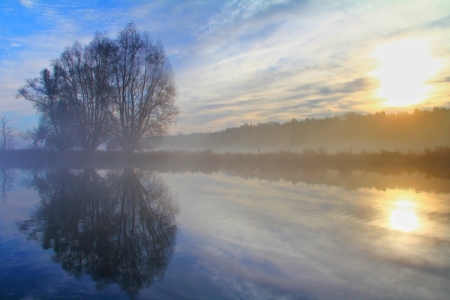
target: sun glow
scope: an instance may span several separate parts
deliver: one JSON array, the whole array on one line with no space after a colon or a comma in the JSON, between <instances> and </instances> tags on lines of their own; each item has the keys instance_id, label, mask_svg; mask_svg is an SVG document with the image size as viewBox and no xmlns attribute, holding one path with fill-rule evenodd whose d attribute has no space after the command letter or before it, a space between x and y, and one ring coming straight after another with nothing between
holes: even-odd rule
<instances>
[{"instance_id":1,"label":"sun glow","mask_svg":"<svg viewBox=\"0 0 450 300\"><path fill-rule=\"evenodd\" d=\"M405 232L410 232L418 228L419 222L416 214L413 209L414 205L411 201L402 200L401 201L397 201L393 204L397 207L392 210L390 218L390 223L391 227L397 230Z\"/></svg>"},{"instance_id":2,"label":"sun glow","mask_svg":"<svg viewBox=\"0 0 450 300\"><path fill-rule=\"evenodd\" d=\"M413 105L421 102L427 98L432 90L431 86L427 85L426 81L437 72L439 64L437 59L431 57L428 51L425 41L421 40L404 40L397 41L379 48L372 54L380 61L380 68L371 74L379 79L380 83L380 87L377 92L377 96L386 100L385 105L390 106L397 106L399 107Z\"/></svg>"}]
</instances>

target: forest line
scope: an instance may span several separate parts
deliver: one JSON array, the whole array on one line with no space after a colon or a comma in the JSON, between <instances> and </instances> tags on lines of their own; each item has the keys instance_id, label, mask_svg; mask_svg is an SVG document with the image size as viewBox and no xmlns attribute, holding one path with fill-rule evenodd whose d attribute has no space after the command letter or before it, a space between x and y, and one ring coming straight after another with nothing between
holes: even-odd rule
<instances>
[{"instance_id":1,"label":"forest line","mask_svg":"<svg viewBox=\"0 0 450 300\"><path fill-rule=\"evenodd\" d=\"M366 149L377 151L381 148L392 150L411 151L422 150L426 148L443 145L450 145L450 108L436 107L431 110L422 110L416 109L412 112L390 113L382 112L364 114L352 113L320 119L308 118L301 120L293 119L289 122L279 123L275 122L259 123L255 125L247 124L238 127L228 128L219 132L183 134L165 137L161 144L164 149L184 149L195 150L210 149L217 150L222 149L230 151L237 149L251 150L253 152L260 150L292 149L301 150L307 147L313 148L324 147L333 152L351 148L355 150Z\"/></svg>"}]
</instances>

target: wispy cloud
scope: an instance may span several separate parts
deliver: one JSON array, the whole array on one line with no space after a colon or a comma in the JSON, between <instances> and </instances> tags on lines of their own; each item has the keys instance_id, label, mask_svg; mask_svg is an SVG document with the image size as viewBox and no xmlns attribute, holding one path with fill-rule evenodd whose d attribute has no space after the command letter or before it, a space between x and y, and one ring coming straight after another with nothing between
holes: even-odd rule
<instances>
[{"instance_id":1,"label":"wispy cloud","mask_svg":"<svg viewBox=\"0 0 450 300\"><path fill-rule=\"evenodd\" d=\"M371 1L275 1L230 0L221 2L199 1L163 1L139 2L132 5L119 2L107 7L76 1L64 4L34 2L32 14L38 23L33 31L8 35L3 44L8 50L0 63L4 65L1 79L10 82L2 92L2 97L13 98L17 87L28 77L34 77L76 39L85 43L91 39L95 30L106 31L113 37L132 19L141 30L147 30L156 39L161 39L173 64L179 92L178 103L182 112L174 131L197 131L220 130L228 126L238 126L246 122L286 121L290 119L343 113L348 111L371 112L385 109L382 99L377 98L375 91L378 86L377 79L369 74L379 66L372 53L379 44L410 37L427 40L433 55L442 61L442 69L431 81L435 91L420 107L431 107L448 103L446 96L450 90L444 83L450 74L450 36L446 33L450 28L450 2L442 0L431 1L419 0L387 2ZM8 71L6 61L13 62L16 69Z\"/></svg>"},{"instance_id":2,"label":"wispy cloud","mask_svg":"<svg viewBox=\"0 0 450 300\"><path fill-rule=\"evenodd\" d=\"M33 7L34 5L34 1L32 0L20 0L20 2L24 7L29 8Z\"/></svg>"},{"instance_id":3,"label":"wispy cloud","mask_svg":"<svg viewBox=\"0 0 450 300\"><path fill-rule=\"evenodd\" d=\"M178 74L180 86L180 104L183 110L199 114L211 104L223 103L223 118L216 110L216 118L206 126L206 130L220 130L233 118L239 126L248 116L255 117L253 123L267 121L267 115L272 120L288 120L293 117L304 117L312 113L316 115L322 110L322 116L350 111L371 111L385 109L382 99L377 99L373 92L378 83L368 74L378 66L371 53L377 44L412 35L427 38L426 24L443 18L445 14L438 5L427 7L423 1L416 1L408 6L405 2L389 5L372 2L362 3L349 1L331 5L324 2L306 3L281 3L274 14L265 13L264 8L246 10L245 1L228 3L218 15L211 17L206 26L197 32L197 41L189 52L190 59L187 67ZM314 85L316 90L303 90ZM448 50L444 50L442 55L448 55ZM415 16L414 20L409 19L411 14ZM437 30L439 37L443 30ZM300 88L303 92L294 92ZM382 15L384 22L379 21Z\"/></svg>"},{"instance_id":4,"label":"wispy cloud","mask_svg":"<svg viewBox=\"0 0 450 300\"><path fill-rule=\"evenodd\" d=\"M2 58L0 62L0 111L10 111L16 115L21 114L25 116L35 114L35 111L31 104L24 100L20 100L16 99L17 89L25 84L25 79L38 77L41 70L50 66L52 60L56 59L62 52L66 46L73 44L77 40L84 42L88 42L93 36L95 28L85 32L84 27L89 17L84 14L84 11L66 11L58 5L43 5L29 1L31 2L26 5L32 5L35 13L39 15L39 23L33 33L26 35L10 36L4 39L12 41L9 44L9 50L5 50ZM29 122L24 122L18 125L19 129L25 131L36 125L37 118L31 118Z\"/></svg>"}]
</instances>

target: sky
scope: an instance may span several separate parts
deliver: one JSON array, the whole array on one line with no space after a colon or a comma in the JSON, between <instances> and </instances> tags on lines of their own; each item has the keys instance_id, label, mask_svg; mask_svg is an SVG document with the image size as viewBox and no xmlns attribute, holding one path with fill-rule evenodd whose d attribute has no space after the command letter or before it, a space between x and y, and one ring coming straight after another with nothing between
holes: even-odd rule
<instances>
[{"instance_id":1,"label":"sky","mask_svg":"<svg viewBox=\"0 0 450 300\"><path fill-rule=\"evenodd\" d=\"M17 89L24 85L26 79L38 77L40 70L50 67L52 62L70 45L77 41L86 44L92 40L96 31L105 32L112 38L132 20L140 31L147 31L153 39L161 41L173 67L178 94L176 101L181 113L169 134L217 131L247 123L254 124L272 121L282 122L309 117L321 118L352 112L364 113L410 111L416 108L429 109L438 106L450 107L450 0L371 1L344 0L340 1L310 0L226 0L222 1L126 0L66 0L3 0L0 5L0 113L6 114L12 126L18 131L26 132L36 126L39 118L31 104L25 100L16 98Z\"/></svg>"}]
</instances>

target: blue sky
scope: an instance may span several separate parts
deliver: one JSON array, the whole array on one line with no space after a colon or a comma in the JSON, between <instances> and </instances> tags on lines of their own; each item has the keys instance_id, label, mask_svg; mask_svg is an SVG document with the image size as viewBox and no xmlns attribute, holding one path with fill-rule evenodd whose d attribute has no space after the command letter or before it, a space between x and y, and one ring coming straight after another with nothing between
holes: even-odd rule
<instances>
[{"instance_id":1,"label":"blue sky","mask_svg":"<svg viewBox=\"0 0 450 300\"><path fill-rule=\"evenodd\" d=\"M3 0L0 6L0 112L7 114L16 129L25 131L35 126L38 120L32 105L24 100L15 98L17 90L29 78L38 77L40 70L50 66L51 60L57 58L65 48L76 40L88 44L96 30L106 32L112 38L132 20L140 30L148 31L155 40L161 40L173 66L179 95L177 101L182 113L170 133L208 132L245 124L272 121L284 122L293 118L322 117L350 112L409 111L415 108L431 108L435 106L450 106L450 0L368 1L321 1L257 0L209 1L130 1L87 1ZM414 103L393 101L390 97L398 94L417 99ZM392 91L392 86L403 86L403 90ZM395 82L400 77L410 78L400 83ZM391 68L401 61L400 70Z\"/></svg>"}]
</instances>

